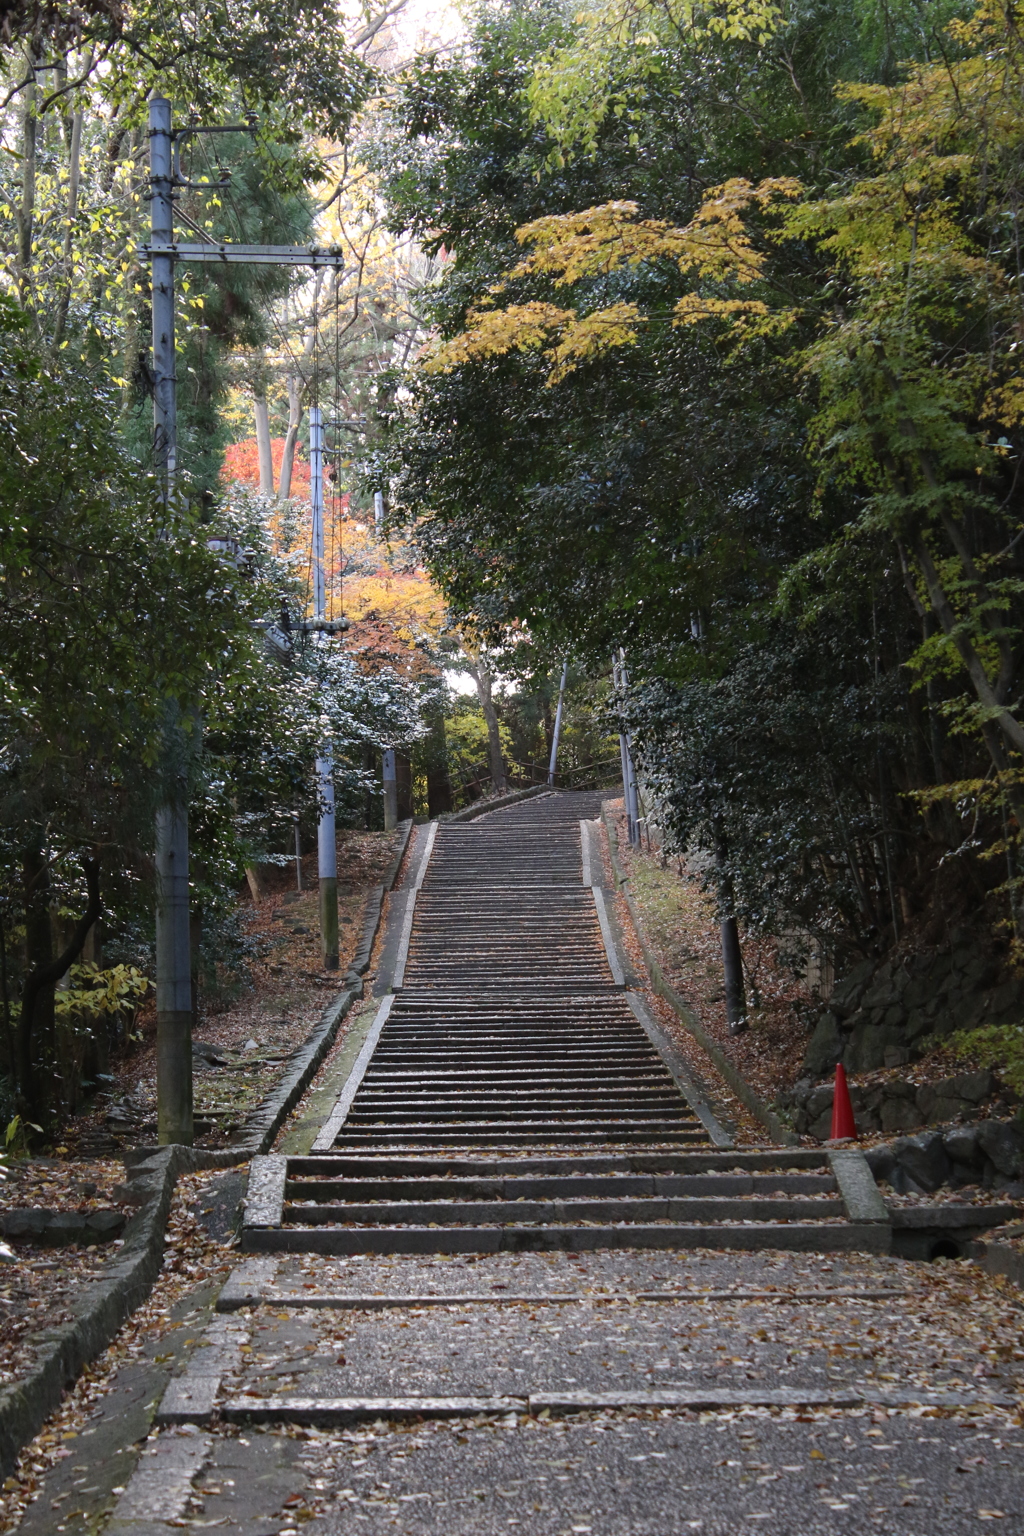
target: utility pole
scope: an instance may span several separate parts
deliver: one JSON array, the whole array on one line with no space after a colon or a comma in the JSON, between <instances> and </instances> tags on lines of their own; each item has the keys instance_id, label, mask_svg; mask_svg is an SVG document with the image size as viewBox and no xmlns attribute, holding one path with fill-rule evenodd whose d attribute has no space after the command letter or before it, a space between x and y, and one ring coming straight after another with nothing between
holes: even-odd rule
<instances>
[{"instance_id":1,"label":"utility pole","mask_svg":"<svg viewBox=\"0 0 1024 1536\"><path fill-rule=\"evenodd\" d=\"M553 732L547 783L552 787L555 782L555 775L562 720L564 694L567 678L567 661L564 661L562 670Z\"/></svg>"},{"instance_id":2,"label":"utility pole","mask_svg":"<svg viewBox=\"0 0 1024 1536\"><path fill-rule=\"evenodd\" d=\"M629 842L634 845L639 844L639 801L636 777L630 739L620 708L620 721L622 728L619 735L620 755L622 766L625 805ZM614 652L612 657L613 683L615 687L624 697L627 685L627 675L624 650L620 647L617 658Z\"/></svg>"},{"instance_id":3,"label":"utility pole","mask_svg":"<svg viewBox=\"0 0 1024 1536\"><path fill-rule=\"evenodd\" d=\"M398 818L397 769L395 749L386 749L383 754L382 771L385 831L391 831L397 826Z\"/></svg>"},{"instance_id":4,"label":"utility pole","mask_svg":"<svg viewBox=\"0 0 1024 1536\"><path fill-rule=\"evenodd\" d=\"M184 735L173 704L168 708L163 757L163 799L156 814L156 921L158 1140L161 1144L193 1145L193 1128L191 946L189 916L189 852L187 782ZM152 338L154 393L153 459L160 495L166 506L173 494L176 469L176 364L174 326L174 254L153 255L152 266ZM152 246L173 246L173 145L170 101L156 95L149 103Z\"/></svg>"},{"instance_id":5,"label":"utility pole","mask_svg":"<svg viewBox=\"0 0 1024 1536\"><path fill-rule=\"evenodd\" d=\"M337 860L333 758L329 748L325 748L315 762L320 808L318 828L319 916L323 965L326 970L336 970L339 965L337 880ZM313 557L314 619L323 623L326 619L325 540L323 486L323 427L321 409L313 405L309 412ZM322 630L315 634L314 643L326 644L327 638Z\"/></svg>"},{"instance_id":6,"label":"utility pole","mask_svg":"<svg viewBox=\"0 0 1024 1536\"><path fill-rule=\"evenodd\" d=\"M217 182L191 182L179 172L181 146L199 135L254 132L254 120L239 126L173 128L170 101L156 94L149 102L151 238L138 254L152 264L152 362L154 402L153 465L162 501L167 504L173 494L177 463L175 316L174 273L178 260L213 265L236 264L345 269L348 260L344 252L307 247L228 244L207 239L190 243L175 240L173 204L175 188L188 187L198 192L217 190ZM189 917L187 745L181 722L169 708L164 744L163 799L156 816L156 913L158 1137L161 1144L193 1144L191 951ZM333 833L333 773L330 758L317 760L318 781L331 814L329 887L333 887L333 966L337 967L336 855ZM326 622L321 605L313 622L302 627L331 635L348 628L346 620ZM322 511L322 436L320 440L321 583L323 576ZM324 882L321 878L321 929L325 936L325 964L329 966L324 919ZM323 874L325 854L324 818L321 822L320 853Z\"/></svg>"},{"instance_id":7,"label":"utility pole","mask_svg":"<svg viewBox=\"0 0 1024 1536\"><path fill-rule=\"evenodd\" d=\"M300 893L303 889L302 874L302 863L300 822L299 811L293 812L296 876L296 888Z\"/></svg>"}]
</instances>

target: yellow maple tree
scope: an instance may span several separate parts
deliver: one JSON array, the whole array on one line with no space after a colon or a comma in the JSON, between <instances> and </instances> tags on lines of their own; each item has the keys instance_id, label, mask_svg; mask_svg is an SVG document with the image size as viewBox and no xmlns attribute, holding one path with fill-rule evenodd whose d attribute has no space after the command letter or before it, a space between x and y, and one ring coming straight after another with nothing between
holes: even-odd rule
<instances>
[{"instance_id":1,"label":"yellow maple tree","mask_svg":"<svg viewBox=\"0 0 1024 1536\"><path fill-rule=\"evenodd\" d=\"M422 363L426 372L443 372L475 359L543 348L551 363L547 384L555 385L582 362L613 348L636 343L640 326L652 320L627 300L589 310L539 300L495 306L511 284L545 278L557 289L572 288L625 267L637 267L646 262L671 260L694 287L674 305L672 324L689 325L708 318L724 319L735 329L767 331L783 328L792 320L792 311L769 307L756 297L723 297L699 291L702 283L748 287L763 277L766 254L755 242L744 218L753 207L764 209L799 195L802 186L795 178L779 177L756 183L737 177L711 190L689 224L678 228L662 220L641 219L635 202L619 201L564 215L545 216L517 229L517 239L532 250L468 312L465 330L430 350Z\"/></svg>"}]
</instances>

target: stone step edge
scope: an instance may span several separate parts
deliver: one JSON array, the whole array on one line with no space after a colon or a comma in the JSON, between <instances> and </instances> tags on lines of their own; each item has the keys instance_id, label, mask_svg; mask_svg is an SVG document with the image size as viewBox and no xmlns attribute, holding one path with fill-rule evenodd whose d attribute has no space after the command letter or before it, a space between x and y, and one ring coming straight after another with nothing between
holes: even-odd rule
<instances>
[{"instance_id":1,"label":"stone step edge","mask_svg":"<svg viewBox=\"0 0 1024 1536\"><path fill-rule=\"evenodd\" d=\"M890 1253L893 1229L887 1224L836 1222L832 1224L816 1223L665 1225L578 1226L389 1228L385 1227L244 1227L240 1250L249 1254L296 1252L329 1254L566 1251L579 1252L600 1249L699 1249L749 1251L863 1252Z\"/></svg>"},{"instance_id":2,"label":"stone step edge","mask_svg":"<svg viewBox=\"0 0 1024 1536\"><path fill-rule=\"evenodd\" d=\"M488 1305L562 1305L604 1303L654 1303L671 1302L701 1305L711 1302L757 1301L783 1305L831 1304L848 1301L885 1301L911 1299L915 1293L907 1290L885 1289L810 1290L797 1293L783 1293L764 1290L687 1292L671 1291L610 1292L586 1295L575 1293L494 1293L381 1295L370 1293L322 1293L311 1295L257 1290L243 1281L231 1277L222 1289L215 1310L225 1313L252 1307L369 1311Z\"/></svg>"},{"instance_id":3,"label":"stone step edge","mask_svg":"<svg viewBox=\"0 0 1024 1536\"><path fill-rule=\"evenodd\" d=\"M862 1388L833 1391L782 1389L759 1391L718 1389L674 1391L670 1389L609 1393L532 1393L520 1396L382 1397L318 1398L291 1396L259 1398L240 1395L217 1402L219 1377L194 1378L179 1378L170 1384L155 1416L157 1425L209 1424L215 1416L223 1422L288 1422L302 1424L342 1424L377 1419L467 1417L494 1414L523 1414L533 1417L582 1412L657 1409L677 1409L706 1412L752 1408L854 1408L873 1406L890 1408L983 1409L1016 1407L1015 1398L932 1392L891 1393Z\"/></svg>"}]
</instances>

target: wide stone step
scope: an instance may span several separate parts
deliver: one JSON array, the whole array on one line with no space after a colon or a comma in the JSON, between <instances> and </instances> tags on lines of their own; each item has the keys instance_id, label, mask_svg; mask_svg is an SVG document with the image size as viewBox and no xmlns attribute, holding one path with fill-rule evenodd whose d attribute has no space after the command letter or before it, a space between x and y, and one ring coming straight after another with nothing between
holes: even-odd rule
<instances>
[{"instance_id":1,"label":"wide stone step","mask_svg":"<svg viewBox=\"0 0 1024 1536\"><path fill-rule=\"evenodd\" d=\"M622 1174L614 1175L571 1174L563 1176L495 1178L466 1177L424 1178L411 1173L389 1178L287 1178L285 1192L287 1200L364 1201L387 1199L434 1200L501 1200L611 1197L615 1199L653 1197L764 1197L769 1194L832 1194L836 1188L832 1174L800 1173L659 1175Z\"/></svg>"},{"instance_id":2,"label":"wide stone step","mask_svg":"<svg viewBox=\"0 0 1024 1536\"><path fill-rule=\"evenodd\" d=\"M630 1143L666 1144L695 1146L707 1143L704 1127L685 1123L635 1126L610 1121L555 1128L548 1122L539 1127L526 1124L495 1127L489 1124L460 1125L449 1123L410 1126L399 1123L387 1126L361 1125L343 1127L335 1143L340 1147L377 1147L393 1151L403 1148L440 1147L467 1147L588 1146L615 1146Z\"/></svg>"},{"instance_id":3,"label":"wide stone step","mask_svg":"<svg viewBox=\"0 0 1024 1536\"><path fill-rule=\"evenodd\" d=\"M435 1094L439 1103L448 1102L459 1096L481 1103L500 1102L501 1098L512 1095L520 1105L529 1097L560 1104L567 1095L581 1103L588 1099L597 1105L634 1094L642 1094L648 1103L652 1096L663 1096L675 1103L679 1095L670 1080L653 1072L649 1076L603 1080L598 1088L587 1089L587 1096L580 1096L570 1076L562 1080L517 1074L507 1074L495 1081L494 1077L464 1075L454 1078L377 1075L366 1080L363 1092L367 1102L372 1095L394 1101L418 1102Z\"/></svg>"},{"instance_id":4,"label":"wide stone step","mask_svg":"<svg viewBox=\"0 0 1024 1536\"><path fill-rule=\"evenodd\" d=\"M632 1125L621 1120L597 1121L554 1127L551 1122L509 1124L498 1127L487 1121L458 1124L450 1122L433 1123L345 1124L336 1140L339 1147L374 1145L394 1149L404 1146L456 1146L477 1147L547 1145L612 1146L637 1141L694 1145L706 1144L707 1138L703 1127L689 1122L660 1123Z\"/></svg>"},{"instance_id":5,"label":"wide stone step","mask_svg":"<svg viewBox=\"0 0 1024 1536\"><path fill-rule=\"evenodd\" d=\"M519 1073L533 1069L539 1075L578 1074L580 1066L591 1066L599 1070L601 1078L616 1074L628 1076L666 1070L653 1051L644 1052L636 1048L580 1048L575 1050L558 1043L533 1051L526 1046L503 1050L497 1045L467 1047L455 1037L440 1037L428 1043L402 1049L391 1044L374 1064L374 1070L388 1073L408 1067L414 1073L451 1071L451 1056L456 1054L462 1074L478 1071Z\"/></svg>"},{"instance_id":6,"label":"wide stone step","mask_svg":"<svg viewBox=\"0 0 1024 1536\"><path fill-rule=\"evenodd\" d=\"M364 1253L473 1253L543 1251L581 1251L624 1248L713 1249L752 1251L767 1249L826 1252L851 1251L887 1252L889 1240L888 1227L846 1222L810 1222L686 1224L560 1225L375 1228L353 1227L280 1228L267 1231L248 1230L243 1237L244 1252L290 1251L345 1255Z\"/></svg>"},{"instance_id":7,"label":"wide stone step","mask_svg":"<svg viewBox=\"0 0 1024 1536\"><path fill-rule=\"evenodd\" d=\"M461 1178L510 1179L648 1175L660 1177L781 1177L804 1173L832 1180L827 1153L815 1148L739 1148L722 1151L711 1147L693 1152L628 1152L546 1156L530 1154L497 1162L490 1157L417 1154L415 1158L367 1157L342 1152L288 1157L286 1177L366 1178L431 1177L447 1180Z\"/></svg>"},{"instance_id":8,"label":"wide stone step","mask_svg":"<svg viewBox=\"0 0 1024 1536\"><path fill-rule=\"evenodd\" d=\"M841 1200L826 1196L814 1199L688 1198L641 1199L558 1199L479 1202L466 1200L422 1202L407 1200L309 1205L290 1202L284 1206L285 1222L305 1224L421 1225L462 1223L499 1224L651 1223L656 1222L708 1223L744 1221L777 1222L817 1220L845 1215Z\"/></svg>"}]
</instances>

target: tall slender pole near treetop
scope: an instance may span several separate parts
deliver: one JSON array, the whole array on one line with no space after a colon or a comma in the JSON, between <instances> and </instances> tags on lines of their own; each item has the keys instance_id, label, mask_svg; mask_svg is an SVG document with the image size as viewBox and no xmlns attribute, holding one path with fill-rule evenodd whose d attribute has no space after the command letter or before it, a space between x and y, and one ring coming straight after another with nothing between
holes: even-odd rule
<instances>
[{"instance_id":1,"label":"tall slender pole near treetop","mask_svg":"<svg viewBox=\"0 0 1024 1536\"><path fill-rule=\"evenodd\" d=\"M622 718L619 739L623 773L624 796L629 842L634 845L639 843L639 799L635 769L629 733ZM613 653L613 682L624 698L628 680L624 651L620 646L617 661ZM620 718L623 713L620 706Z\"/></svg>"},{"instance_id":2,"label":"tall slender pole near treetop","mask_svg":"<svg viewBox=\"0 0 1024 1536\"><path fill-rule=\"evenodd\" d=\"M339 964L337 878L337 861L333 757L329 747L324 747L316 762L316 770L320 808L318 831L319 915L323 966L328 970L337 969ZM314 617L320 621L326 620L325 540L323 486L323 426L321 409L314 405L309 412L313 554ZM314 644L328 644L326 633L316 632Z\"/></svg>"},{"instance_id":3,"label":"tall slender pole near treetop","mask_svg":"<svg viewBox=\"0 0 1024 1536\"><path fill-rule=\"evenodd\" d=\"M391 831L398 825L397 771L396 754L394 749L387 749L383 752L382 767L382 775L385 831Z\"/></svg>"},{"instance_id":4,"label":"tall slender pole near treetop","mask_svg":"<svg viewBox=\"0 0 1024 1536\"><path fill-rule=\"evenodd\" d=\"M191 943L189 925L189 853L186 742L176 708L169 704L162 763L163 797L156 816L156 924L158 1139L161 1144L193 1144ZM152 348L154 408L153 458L160 496L166 505L173 493L176 468L176 365L174 327L174 256L166 251L173 243L171 103L156 95L149 102L152 243L166 252L152 257Z\"/></svg>"},{"instance_id":5,"label":"tall slender pole near treetop","mask_svg":"<svg viewBox=\"0 0 1024 1536\"><path fill-rule=\"evenodd\" d=\"M562 668L552 740L547 781L549 785L554 786L558 750L561 730L564 696L567 678L567 661L565 661Z\"/></svg>"}]
</instances>

